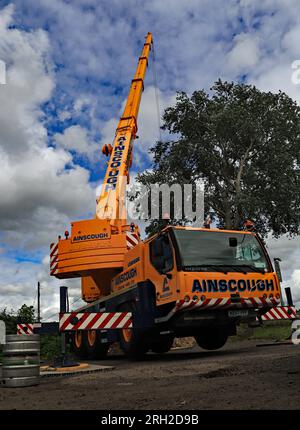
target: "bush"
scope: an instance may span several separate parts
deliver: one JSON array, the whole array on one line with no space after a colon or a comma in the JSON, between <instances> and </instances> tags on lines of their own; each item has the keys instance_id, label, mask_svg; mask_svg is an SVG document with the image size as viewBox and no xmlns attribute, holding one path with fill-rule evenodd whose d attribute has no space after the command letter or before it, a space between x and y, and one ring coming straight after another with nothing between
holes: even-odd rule
<instances>
[{"instance_id":1,"label":"bush","mask_svg":"<svg viewBox=\"0 0 300 430\"><path fill-rule=\"evenodd\" d=\"M50 361L57 357L61 356L61 339L60 335L48 335L45 334L41 335L41 359L43 360ZM70 352L70 346L67 342L66 345L66 353L69 354Z\"/></svg>"},{"instance_id":2,"label":"bush","mask_svg":"<svg viewBox=\"0 0 300 430\"><path fill-rule=\"evenodd\" d=\"M59 335L48 335L44 334L42 335L41 336L41 359L44 360L52 360L55 356L59 356L61 353L61 340Z\"/></svg>"}]
</instances>

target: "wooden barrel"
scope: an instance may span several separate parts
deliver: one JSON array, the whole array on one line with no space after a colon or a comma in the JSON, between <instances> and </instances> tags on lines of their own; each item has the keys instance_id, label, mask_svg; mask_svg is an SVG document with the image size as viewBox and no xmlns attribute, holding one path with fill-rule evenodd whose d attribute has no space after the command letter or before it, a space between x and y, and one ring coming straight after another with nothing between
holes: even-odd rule
<instances>
[{"instance_id":1,"label":"wooden barrel","mask_svg":"<svg viewBox=\"0 0 300 430\"><path fill-rule=\"evenodd\" d=\"M40 366L40 339L39 335L6 335L6 343L3 349L3 363L2 387L23 387L35 385L39 384Z\"/></svg>"}]
</instances>

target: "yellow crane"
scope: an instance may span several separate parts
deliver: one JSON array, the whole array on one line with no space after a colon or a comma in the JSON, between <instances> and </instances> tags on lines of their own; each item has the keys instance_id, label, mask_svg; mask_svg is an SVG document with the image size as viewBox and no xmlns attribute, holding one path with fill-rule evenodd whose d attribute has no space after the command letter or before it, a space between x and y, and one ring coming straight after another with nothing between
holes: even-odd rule
<instances>
[{"instance_id":1,"label":"yellow crane","mask_svg":"<svg viewBox=\"0 0 300 430\"><path fill-rule=\"evenodd\" d=\"M122 201L125 197L125 186L128 181L132 157L133 142L137 132L137 118L152 41L152 34L148 33L131 86L125 108L117 127L113 145L105 144L101 150L109 159L102 189L97 203L95 219L72 222L70 235L66 232L65 237L52 244L50 252L50 273L60 279L78 277L82 278L82 298L87 304L82 308L71 313L63 311L60 317L60 331L70 331L76 353L84 357L104 357L111 343L118 341L125 353L137 357L151 350L159 353L169 351L175 337L194 336L198 344L205 349L217 349L223 346L230 335L236 334L236 326L241 321L254 324L278 306L281 298L280 282L263 242L255 232L168 226L151 238L141 241L137 225L128 225Z\"/></svg>"}]
</instances>

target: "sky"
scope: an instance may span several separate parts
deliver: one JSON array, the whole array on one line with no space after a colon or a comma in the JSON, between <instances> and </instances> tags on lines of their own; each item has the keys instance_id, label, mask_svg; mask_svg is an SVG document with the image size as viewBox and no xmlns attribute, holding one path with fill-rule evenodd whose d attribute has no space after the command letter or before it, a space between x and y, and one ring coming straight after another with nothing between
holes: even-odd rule
<instances>
[{"instance_id":1,"label":"sky","mask_svg":"<svg viewBox=\"0 0 300 430\"><path fill-rule=\"evenodd\" d=\"M24 303L36 305L36 281L41 281L42 315L44 319L51 319L58 309L58 288L61 282L49 276L49 244L69 227L70 221L94 217L96 193L104 173L105 161L101 155L102 144L112 142L117 121L123 107L144 39L149 30L153 33L160 113L175 102L176 91L185 91L189 94L203 88L207 91L218 78L255 84L260 90L277 92L282 89L300 104L300 84L293 78L292 62L300 59L300 4L298 0L98 0L16 0L12 2L0 0L0 60L6 63L6 84L0 84L0 301L0 307L16 308ZM155 79L151 59L145 83L139 118L139 139L135 145L132 175L151 167L151 157L148 151L159 137L155 92ZM291 286L295 298L300 304L300 237L293 238L284 237L278 240L270 238L268 244L270 255L281 258L285 286ZM79 280L67 280L72 304L80 303Z\"/></svg>"}]
</instances>

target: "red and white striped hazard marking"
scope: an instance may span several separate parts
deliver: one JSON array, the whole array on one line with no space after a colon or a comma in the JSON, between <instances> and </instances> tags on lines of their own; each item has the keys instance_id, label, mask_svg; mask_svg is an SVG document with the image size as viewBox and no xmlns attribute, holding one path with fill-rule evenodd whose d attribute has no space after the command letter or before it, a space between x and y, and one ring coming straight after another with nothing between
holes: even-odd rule
<instances>
[{"instance_id":1,"label":"red and white striped hazard marking","mask_svg":"<svg viewBox=\"0 0 300 430\"><path fill-rule=\"evenodd\" d=\"M126 239L127 249L131 249L132 248L139 243L139 237L137 233L127 232L126 233Z\"/></svg>"},{"instance_id":2,"label":"red and white striped hazard marking","mask_svg":"<svg viewBox=\"0 0 300 430\"><path fill-rule=\"evenodd\" d=\"M106 312L90 313L84 312L82 313L74 312L71 313L64 313L60 315L59 327L60 331L73 330L84 330L107 329L111 329L132 328L132 312Z\"/></svg>"},{"instance_id":3,"label":"red and white striped hazard marking","mask_svg":"<svg viewBox=\"0 0 300 430\"><path fill-rule=\"evenodd\" d=\"M33 324L17 324L17 334L20 335L28 335L33 334Z\"/></svg>"},{"instance_id":4,"label":"red and white striped hazard marking","mask_svg":"<svg viewBox=\"0 0 300 430\"><path fill-rule=\"evenodd\" d=\"M176 313L182 311L188 311L192 309L196 309L219 308L260 308L267 307L271 308L280 304L280 299L274 298L262 298L254 297L252 298L241 298L239 302L232 301L232 298L213 298L201 300L178 300L174 308L170 311L168 315L164 317L156 319L156 321L166 321L172 317Z\"/></svg>"},{"instance_id":5,"label":"red and white striped hazard marking","mask_svg":"<svg viewBox=\"0 0 300 430\"><path fill-rule=\"evenodd\" d=\"M273 320L291 319L295 319L297 318L296 309L295 307L289 306L279 306L271 309L266 313L262 316L262 320L266 321Z\"/></svg>"},{"instance_id":6,"label":"red and white striped hazard marking","mask_svg":"<svg viewBox=\"0 0 300 430\"><path fill-rule=\"evenodd\" d=\"M51 243L50 248L50 275L54 275L57 273L58 269L58 242L56 243Z\"/></svg>"},{"instance_id":7,"label":"red and white striped hazard marking","mask_svg":"<svg viewBox=\"0 0 300 430\"><path fill-rule=\"evenodd\" d=\"M188 300L190 301L181 300L177 301L176 306L176 311L186 310L190 309L199 308L209 308L213 307L215 308L226 307L230 306L231 307L253 308L271 307L276 306L280 303L280 299L272 298L262 298L254 297L252 298L246 298L248 299L241 298L239 302L235 303L231 298L208 299L202 300Z\"/></svg>"}]
</instances>

